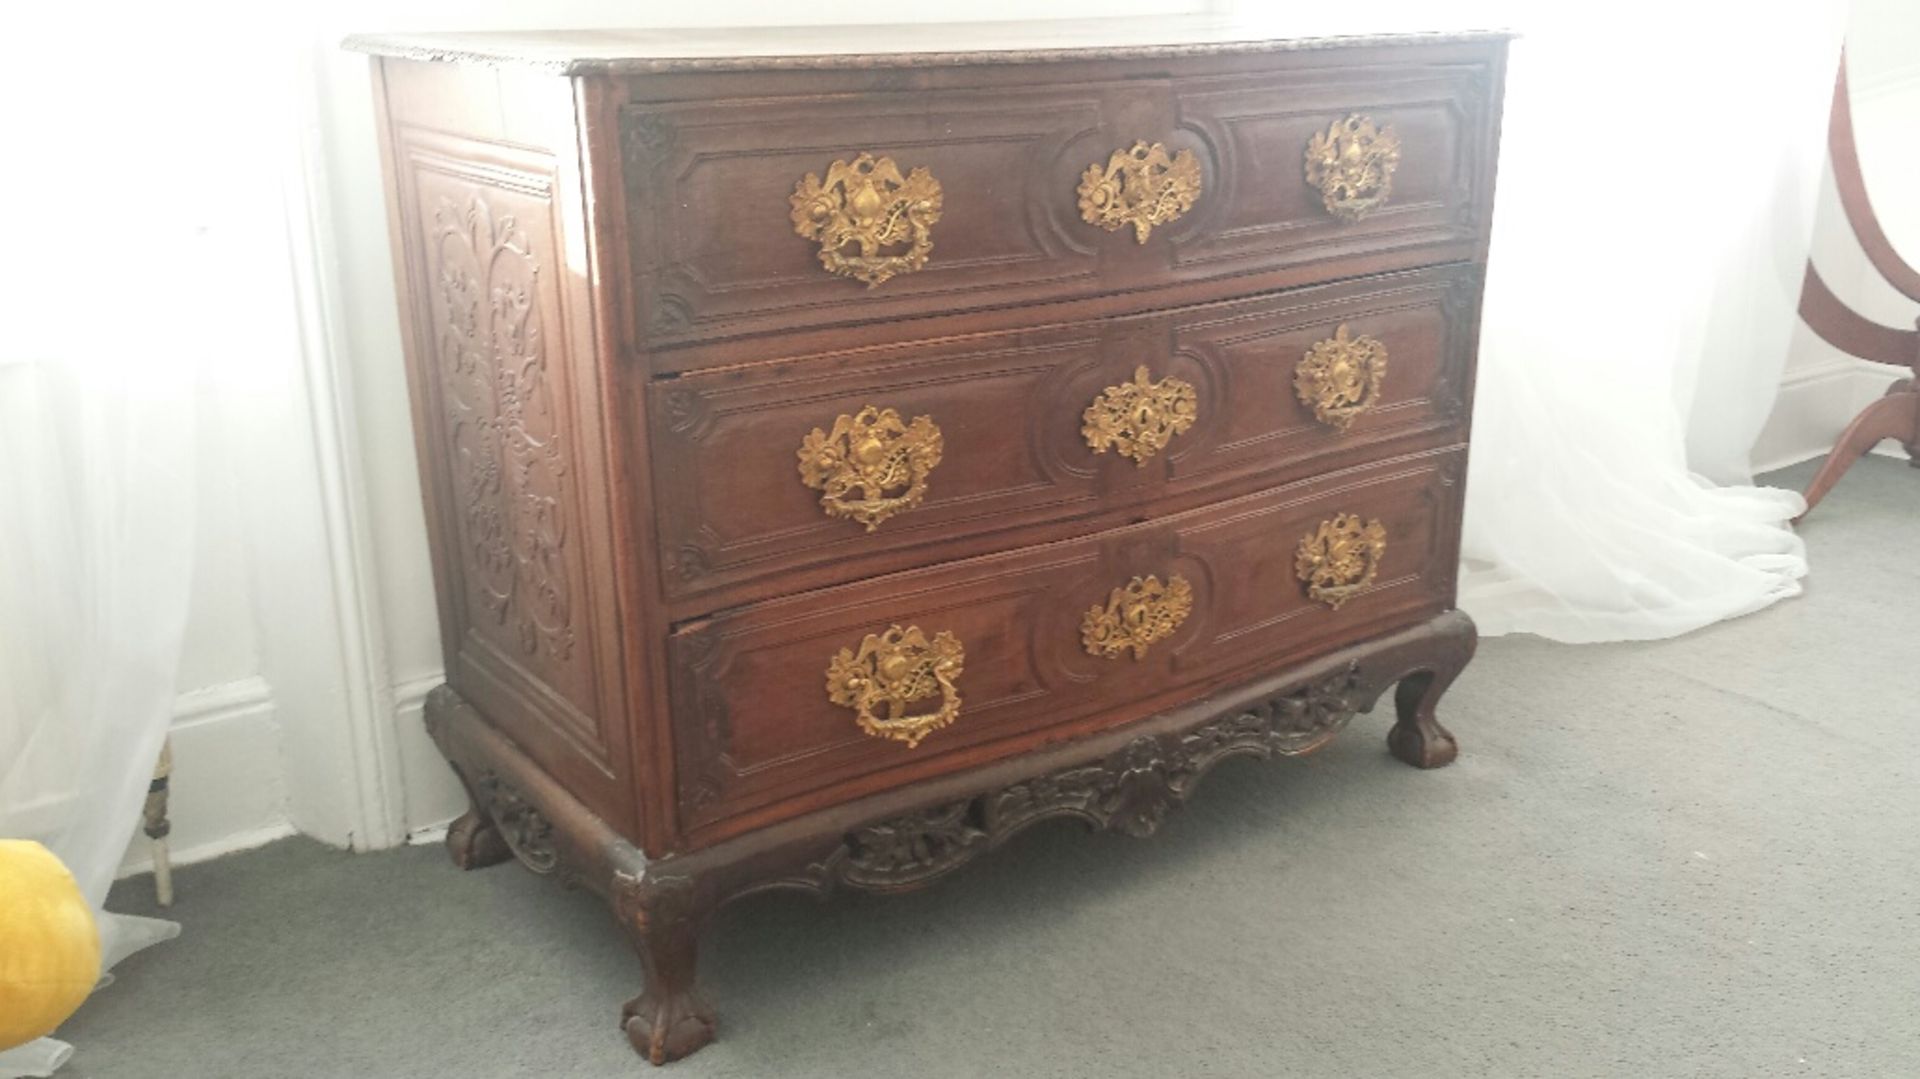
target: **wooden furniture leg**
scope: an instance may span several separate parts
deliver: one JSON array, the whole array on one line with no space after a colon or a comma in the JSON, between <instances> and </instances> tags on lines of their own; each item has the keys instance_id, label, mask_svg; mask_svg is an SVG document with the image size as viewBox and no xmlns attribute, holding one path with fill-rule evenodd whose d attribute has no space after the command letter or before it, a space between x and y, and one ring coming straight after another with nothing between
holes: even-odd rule
<instances>
[{"instance_id":1,"label":"wooden furniture leg","mask_svg":"<svg viewBox=\"0 0 1920 1079\"><path fill-rule=\"evenodd\" d=\"M1478 637L1469 621L1455 628L1444 638L1448 646L1438 651L1430 665L1403 676L1396 687L1395 696L1397 722L1387 735L1390 752L1401 761L1423 769L1442 767L1454 761L1458 753L1457 740L1437 720L1436 711L1439 700L1465 667L1476 649Z\"/></svg>"},{"instance_id":2,"label":"wooden furniture leg","mask_svg":"<svg viewBox=\"0 0 1920 1079\"><path fill-rule=\"evenodd\" d=\"M624 1005L620 1021L634 1050L653 1064L660 1065L687 1056L712 1041L717 1030L714 1010L695 985L698 919L691 881L684 877L649 878L621 874L616 877L614 904L616 916L630 937L641 960L646 984L641 994Z\"/></svg>"},{"instance_id":3,"label":"wooden furniture leg","mask_svg":"<svg viewBox=\"0 0 1920 1079\"><path fill-rule=\"evenodd\" d=\"M1887 394L1863 410L1846 428L1805 492L1807 507L1795 521L1799 521L1818 504L1852 465L1882 441L1891 438L1903 441L1913 467L1920 467L1920 391L1911 379L1902 379L1891 386Z\"/></svg>"},{"instance_id":4,"label":"wooden furniture leg","mask_svg":"<svg viewBox=\"0 0 1920 1079\"><path fill-rule=\"evenodd\" d=\"M143 829L151 844L153 860L156 901L160 907L171 907L174 895L171 873L168 806L171 765L171 748L170 739L164 742L150 784L143 811Z\"/></svg>"},{"instance_id":5,"label":"wooden furniture leg","mask_svg":"<svg viewBox=\"0 0 1920 1079\"><path fill-rule=\"evenodd\" d=\"M462 870L480 869L506 861L513 856L497 825L484 808L484 803L465 776L460 774L461 781L469 796L469 809L450 824L445 839L445 845L451 860Z\"/></svg>"}]
</instances>

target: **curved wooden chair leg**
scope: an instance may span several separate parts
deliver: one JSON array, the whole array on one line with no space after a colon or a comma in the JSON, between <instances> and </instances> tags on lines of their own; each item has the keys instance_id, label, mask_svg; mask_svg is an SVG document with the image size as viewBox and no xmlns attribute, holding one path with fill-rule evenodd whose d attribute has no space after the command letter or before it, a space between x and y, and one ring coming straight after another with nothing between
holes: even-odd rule
<instances>
[{"instance_id":1,"label":"curved wooden chair leg","mask_svg":"<svg viewBox=\"0 0 1920 1079\"><path fill-rule=\"evenodd\" d=\"M1853 463L1884 439L1898 439L1905 445L1916 464L1920 464L1920 402L1920 394L1910 380L1902 380L1891 388L1888 394L1867 407L1849 424L1805 492L1807 508L1795 521L1801 521L1836 484Z\"/></svg>"}]
</instances>

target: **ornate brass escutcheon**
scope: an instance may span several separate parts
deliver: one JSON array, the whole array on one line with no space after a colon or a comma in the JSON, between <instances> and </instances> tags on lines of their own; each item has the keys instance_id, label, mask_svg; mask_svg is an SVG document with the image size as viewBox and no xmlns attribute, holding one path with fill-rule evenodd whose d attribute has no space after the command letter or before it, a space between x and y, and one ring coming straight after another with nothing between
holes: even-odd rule
<instances>
[{"instance_id":1,"label":"ornate brass escutcheon","mask_svg":"<svg viewBox=\"0 0 1920 1079\"><path fill-rule=\"evenodd\" d=\"M943 206L942 187L925 168L916 168L904 176L891 158L862 153L852 163L837 159L829 168L825 182L809 172L790 196L791 218L797 234L820 243L819 260L829 272L858 279L872 288L898 274L916 271L925 266L932 248L931 227L940 219Z\"/></svg>"},{"instance_id":2,"label":"ornate brass escutcheon","mask_svg":"<svg viewBox=\"0 0 1920 1079\"><path fill-rule=\"evenodd\" d=\"M1341 221L1356 222L1386 202L1391 194L1391 178L1399 163L1400 142L1392 126L1377 127L1371 117L1355 114L1331 124L1327 131L1312 136L1305 157L1306 179L1320 189L1326 210Z\"/></svg>"},{"instance_id":3,"label":"ornate brass escutcheon","mask_svg":"<svg viewBox=\"0 0 1920 1079\"><path fill-rule=\"evenodd\" d=\"M1308 597L1336 609L1369 586L1375 578L1386 544L1386 531L1379 519L1364 521L1356 514L1339 514L1330 520L1321 522L1316 531L1302 538L1297 548L1295 565L1297 577L1306 585Z\"/></svg>"},{"instance_id":4,"label":"ornate brass escutcheon","mask_svg":"<svg viewBox=\"0 0 1920 1079\"><path fill-rule=\"evenodd\" d=\"M870 531L889 518L919 505L924 497L930 472L943 458L943 436L929 416L919 416L907 425L896 410L868 405L855 414L838 416L830 433L816 428L805 437L798 453L798 468L805 485L823 492L819 502L829 516L857 520Z\"/></svg>"},{"instance_id":5,"label":"ornate brass escutcheon","mask_svg":"<svg viewBox=\"0 0 1920 1079\"><path fill-rule=\"evenodd\" d=\"M859 729L873 737L904 742L913 749L928 735L953 723L960 715L961 699L955 683L963 670L964 648L950 632L940 631L930 638L916 625L903 628L897 623L881 634L867 634L857 651L843 647L831 660L826 672L826 689L831 702L855 710ZM935 711L912 714L907 711L912 704L937 697L941 703Z\"/></svg>"},{"instance_id":6,"label":"ornate brass escutcheon","mask_svg":"<svg viewBox=\"0 0 1920 1079\"><path fill-rule=\"evenodd\" d=\"M1170 443L1172 438L1188 430L1197 420L1197 393L1191 384L1170 376L1156 382L1150 379L1147 365L1137 367L1133 381L1106 388L1083 413L1083 436L1095 453L1105 453L1110 447L1142 466Z\"/></svg>"},{"instance_id":7,"label":"ornate brass escutcheon","mask_svg":"<svg viewBox=\"0 0 1920 1079\"><path fill-rule=\"evenodd\" d=\"M1104 167L1096 163L1087 168L1078 187L1079 207L1084 220L1112 232L1132 224L1138 244L1146 243L1153 227L1175 221L1192 207L1202 191L1200 164L1191 151L1183 150L1170 156L1165 144L1137 142L1129 149L1115 150Z\"/></svg>"},{"instance_id":8,"label":"ornate brass escutcheon","mask_svg":"<svg viewBox=\"0 0 1920 1079\"><path fill-rule=\"evenodd\" d=\"M1352 338L1348 324L1343 323L1338 326L1334 337L1316 342L1296 366L1295 389L1301 403L1312 408L1318 421L1342 431L1346 431L1355 418L1377 404L1387 367L1388 353L1383 343L1364 334Z\"/></svg>"},{"instance_id":9,"label":"ornate brass escutcheon","mask_svg":"<svg viewBox=\"0 0 1920 1079\"><path fill-rule=\"evenodd\" d=\"M1089 654L1113 659L1130 650L1135 660L1142 659L1151 645L1171 635L1191 613L1193 603L1190 582L1178 575L1172 575L1164 586L1156 576L1135 576L1125 587L1112 589L1106 604L1093 606L1084 614L1082 626L1084 647Z\"/></svg>"}]
</instances>

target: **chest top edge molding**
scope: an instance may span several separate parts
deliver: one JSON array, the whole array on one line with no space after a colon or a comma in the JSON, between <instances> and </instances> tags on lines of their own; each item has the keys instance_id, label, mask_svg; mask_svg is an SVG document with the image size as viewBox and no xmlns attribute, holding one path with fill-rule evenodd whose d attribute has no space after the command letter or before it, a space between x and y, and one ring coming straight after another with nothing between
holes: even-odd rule
<instances>
[{"instance_id":1,"label":"chest top edge molding","mask_svg":"<svg viewBox=\"0 0 1920 1079\"><path fill-rule=\"evenodd\" d=\"M1496 29L1433 30L1409 33L1302 33L1303 20L1195 16L1131 20L1049 20L928 24L403 33L354 34L343 40L341 47L375 56L419 61L507 67L568 76L740 70L797 70L1055 63L1065 60L1117 60L1505 41L1515 35ZM1365 30L1364 19L1339 24L1342 29Z\"/></svg>"}]
</instances>

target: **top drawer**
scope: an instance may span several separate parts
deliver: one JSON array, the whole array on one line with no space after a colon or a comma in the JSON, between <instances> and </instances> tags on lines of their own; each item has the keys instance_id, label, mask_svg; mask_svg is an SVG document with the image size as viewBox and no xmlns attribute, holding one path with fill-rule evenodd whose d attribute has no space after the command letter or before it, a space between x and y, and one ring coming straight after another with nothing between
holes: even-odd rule
<instances>
[{"instance_id":1,"label":"top drawer","mask_svg":"<svg viewBox=\"0 0 1920 1079\"><path fill-rule=\"evenodd\" d=\"M636 315L654 370L677 370L761 358L751 351L676 349L690 343L1167 289L1173 294L1115 299L1109 309L1152 307L1478 256L1490 209L1499 52L1491 45L1470 60L1455 52L1429 63L1369 64L1366 49L1331 64L1326 53L1275 54L1268 70L1022 86L1020 67L983 69L992 86L627 104L622 111Z\"/></svg>"}]
</instances>

